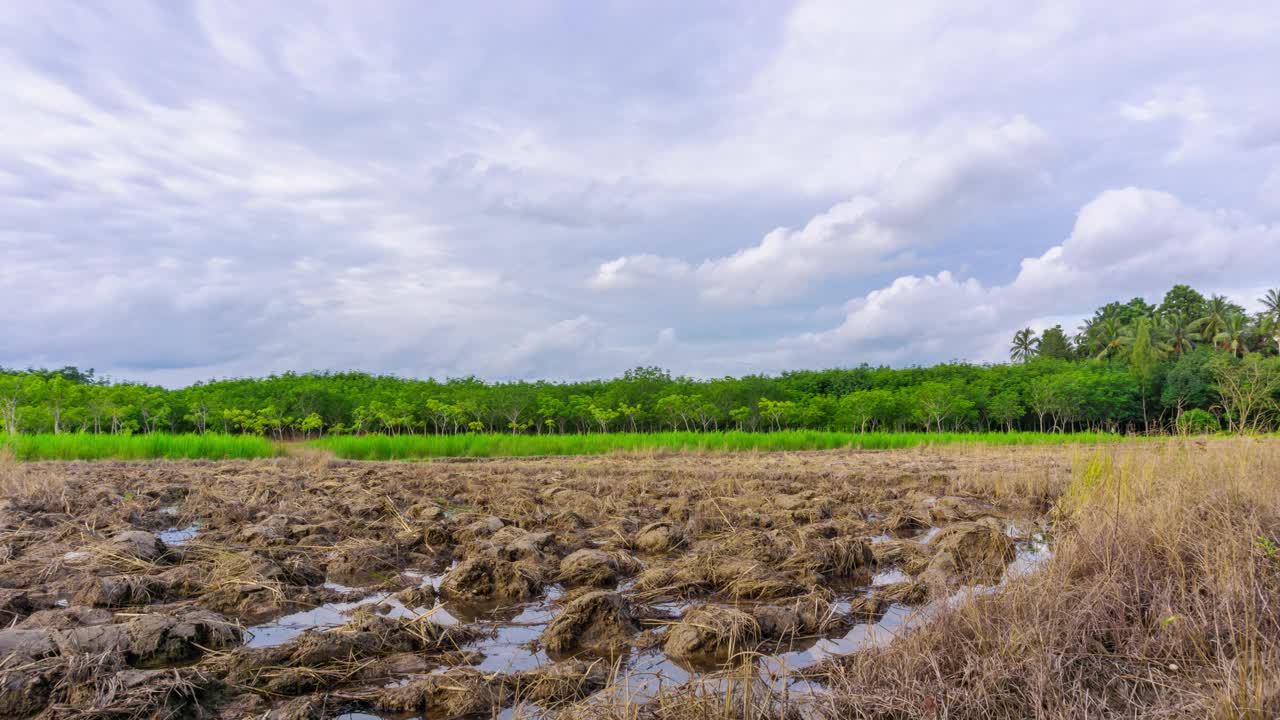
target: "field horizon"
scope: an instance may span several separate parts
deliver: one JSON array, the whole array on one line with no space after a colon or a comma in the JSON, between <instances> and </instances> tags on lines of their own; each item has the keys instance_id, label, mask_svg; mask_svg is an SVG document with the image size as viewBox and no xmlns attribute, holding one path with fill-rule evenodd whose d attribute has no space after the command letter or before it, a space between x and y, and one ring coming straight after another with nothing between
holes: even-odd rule
<instances>
[{"instance_id":1,"label":"field horizon","mask_svg":"<svg viewBox=\"0 0 1280 720\"><path fill-rule=\"evenodd\" d=\"M1118 443L1143 436L1093 432L1061 433L1011 432L888 433L884 432L855 433L805 430L785 430L768 432L736 431L517 435L498 433L472 433L453 435L399 435L371 434L277 441L254 435L210 433L200 434L153 433L134 435L117 435L84 433L0 435L0 453L10 453L20 461L63 460L228 459L264 458L290 454L291 449L306 448L350 460L411 460L436 458L535 457L667 452L780 452L848 449L859 450L883 450L955 445L1019 446Z\"/></svg>"}]
</instances>

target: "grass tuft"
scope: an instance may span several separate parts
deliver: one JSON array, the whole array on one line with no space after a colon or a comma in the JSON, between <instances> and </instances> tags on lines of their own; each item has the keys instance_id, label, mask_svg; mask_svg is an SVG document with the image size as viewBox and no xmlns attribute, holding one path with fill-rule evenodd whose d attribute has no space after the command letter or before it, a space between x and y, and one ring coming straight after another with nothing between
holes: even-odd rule
<instances>
[{"instance_id":1,"label":"grass tuft","mask_svg":"<svg viewBox=\"0 0 1280 720\"><path fill-rule=\"evenodd\" d=\"M0 450L6 451L20 461L63 460L138 460L161 459L204 459L215 460L271 457L280 453L270 440L255 436L208 434L201 435L189 434L102 435L69 433L61 434L18 435L6 441L0 441Z\"/></svg>"}]
</instances>

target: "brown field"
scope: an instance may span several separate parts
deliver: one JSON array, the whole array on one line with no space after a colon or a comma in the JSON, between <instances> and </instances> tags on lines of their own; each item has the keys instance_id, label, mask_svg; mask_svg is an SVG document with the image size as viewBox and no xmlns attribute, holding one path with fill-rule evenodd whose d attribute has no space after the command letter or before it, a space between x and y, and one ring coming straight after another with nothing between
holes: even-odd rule
<instances>
[{"instance_id":1,"label":"brown field","mask_svg":"<svg viewBox=\"0 0 1280 720\"><path fill-rule=\"evenodd\" d=\"M83 718L769 718L1278 717L1280 710L1280 446L1275 441L1141 443L1107 448L947 448L913 451L637 456L401 464L337 462L319 456L265 461L31 464L0 461L0 689L0 717Z\"/></svg>"}]
</instances>

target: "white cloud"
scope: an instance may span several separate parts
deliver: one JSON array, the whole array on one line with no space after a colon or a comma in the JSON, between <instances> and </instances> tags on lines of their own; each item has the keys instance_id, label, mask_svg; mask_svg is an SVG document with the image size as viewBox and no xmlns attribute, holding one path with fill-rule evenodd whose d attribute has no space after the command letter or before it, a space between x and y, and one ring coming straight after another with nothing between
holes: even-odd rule
<instances>
[{"instance_id":1,"label":"white cloud","mask_svg":"<svg viewBox=\"0 0 1280 720\"><path fill-rule=\"evenodd\" d=\"M1242 133L1232 124L1219 117L1211 108L1211 104L1201 88L1199 87L1162 88L1153 96L1139 103L1124 103L1120 110L1122 116L1135 123L1148 124L1168 121L1177 125L1179 137L1176 146L1165 155L1166 161L1172 163L1197 158L1216 151L1233 137Z\"/></svg>"},{"instance_id":2,"label":"white cloud","mask_svg":"<svg viewBox=\"0 0 1280 720\"><path fill-rule=\"evenodd\" d=\"M591 287L598 289L626 289L642 287L655 287L674 283L689 275L691 271L689 264L681 260L649 254L643 254L618 258L601 264L588 283Z\"/></svg>"},{"instance_id":3,"label":"white cloud","mask_svg":"<svg viewBox=\"0 0 1280 720\"><path fill-rule=\"evenodd\" d=\"M686 278L702 298L716 303L768 305L790 299L824 276L875 273L902 266L914 259L914 251L926 245L949 225L1017 198L1048 181L1042 166L1051 143L1042 129L1020 115L1007 121L960 128L944 126L927 137L884 178L874 194L857 196L828 209L798 229L776 228L756 244L724 257L705 260L695 268L684 260L647 254L622 257L602 264L589 284L596 289L608 289L667 285Z\"/></svg>"},{"instance_id":4,"label":"white cloud","mask_svg":"<svg viewBox=\"0 0 1280 720\"><path fill-rule=\"evenodd\" d=\"M1280 228L1255 223L1226 212L1211 212L1188 206L1169 193L1133 188L1106 191L1081 209L1072 233L1063 244L1052 248L1039 257L1024 259L1013 287L1027 295L1052 293L1066 289L1103 288L1112 292L1144 293L1164 289L1186 277L1197 277L1202 282L1216 285L1244 275L1257 275L1280 262Z\"/></svg>"},{"instance_id":5,"label":"white cloud","mask_svg":"<svg viewBox=\"0 0 1280 720\"><path fill-rule=\"evenodd\" d=\"M1104 302L1139 295L1153 300L1174 284L1197 278L1203 286L1222 289L1265 280L1280 273L1280 226L1257 224L1228 213L1207 211L1186 205L1168 193L1136 188L1105 191L1081 208L1069 238L1037 257L1024 259L1016 277L1009 284L992 286L945 271L929 276L905 276L846 304L844 321L830 330L795 335L780 342L782 357L793 363L800 358L825 357L832 363L845 356L899 364L921 358L987 361L1003 360L1006 340L1015 329L1030 324L1044 325L1044 317L1082 317Z\"/></svg>"}]
</instances>

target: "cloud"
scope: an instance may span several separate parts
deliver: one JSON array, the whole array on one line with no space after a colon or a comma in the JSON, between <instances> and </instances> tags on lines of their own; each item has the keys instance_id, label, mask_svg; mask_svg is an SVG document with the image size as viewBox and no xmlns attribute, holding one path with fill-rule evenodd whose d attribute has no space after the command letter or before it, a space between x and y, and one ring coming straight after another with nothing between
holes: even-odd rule
<instances>
[{"instance_id":1,"label":"cloud","mask_svg":"<svg viewBox=\"0 0 1280 720\"><path fill-rule=\"evenodd\" d=\"M0 365L83 363L130 378L180 383L212 375L351 368L424 376L587 377L616 373L641 362L712 375L881 359L899 363L1002 356L1009 327L1090 310L1092 304L1188 281L1205 291L1249 292L1274 281L1268 259L1240 248L1274 249L1267 220L1280 214L1273 69L1280 64L1280 10L1264 2L1210 6L1190 0L1028 5L1010 0L898 4L817 0L718 7L528 4L492 8L392 0L367 7L317 0L269 4L233 0L121 4L108 13L86 3L17 3L0 14L0 197L0 296L7 300ZM787 354L808 335L816 351Z\"/></svg>"},{"instance_id":2,"label":"cloud","mask_svg":"<svg viewBox=\"0 0 1280 720\"><path fill-rule=\"evenodd\" d=\"M590 286L597 289L621 289L658 287L671 284L691 274L691 266L682 260L646 254L623 257L601 264L597 271L589 281Z\"/></svg>"},{"instance_id":3,"label":"cloud","mask_svg":"<svg viewBox=\"0 0 1280 720\"><path fill-rule=\"evenodd\" d=\"M666 286L685 278L705 301L730 304L771 304L790 299L826 275L878 273L913 262L915 252L949 225L1017 197L1048 180L1041 166L1051 144L1043 130L1020 115L1007 121L962 128L944 128L920 140L920 147L886 176L875 194L857 196L829 208L798 229L776 228L757 244L723 257L705 260L695 268L684 260L647 254L626 256L601 264L589 285L597 289L607 289Z\"/></svg>"},{"instance_id":4,"label":"cloud","mask_svg":"<svg viewBox=\"0 0 1280 720\"><path fill-rule=\"evenodd\" d=\"M934 275L899 277L888 285L846 303L843 321L829 330L798 334L779 342L781 356L793 362L801 358L855 356L876 361L900 363L920 358L995 361L1005 359L1003 344L1015 329L1048 317L1082 317L1107 301L1142 295L1155 302L1164 290L1193 276L1213 288L1238 287L1264 282L1280 272L1280 226L1255 223L1233 214L1190 207L1171 194L1147 189L1127 188L1102 192L1080 209L1069 237L1039 256L1023 259L1019 272L1008 284L990 286L945 270Z\"/></svg>"},{"instance_id":5,"label":"cloud","mask_svg":"<svg viewBox=\"0 0 1280 720\"><path fill-rule=\"evenodd\" d=\"M1130 121L1141 124L1172 122L1177 126L1178 139L1175 147L1166 153L1165 160L1171 164L1203 156L1214 151L1235 136L1241 136L1246 133L1215 114L1204 92L1198 87L1190 86L1178 88L1162 88L1153 96L1139 103L1124 103L1119 113Z\"/></svg>"},{"instance_id":6,"label":"cloud","mask_svg":"<svg viewBox=\"0 0 1280 720\"><path fill-rule=\"evenodd\" d=\"M1187 205L1171 194L1132 187L1104 192L1081 209L1072 232L1065 242L1036 258L1024 259L1013 287L1029 295L1042 295L1072 288L1083 290L1092 286L1115 292L1141 293L1162 290L1190 275L1209 285L1236 282L1245 277L1260 277L1280 266L1280 228L1250 221L1234 213L1207 211Z\"/></svg>"}]
</instances>

